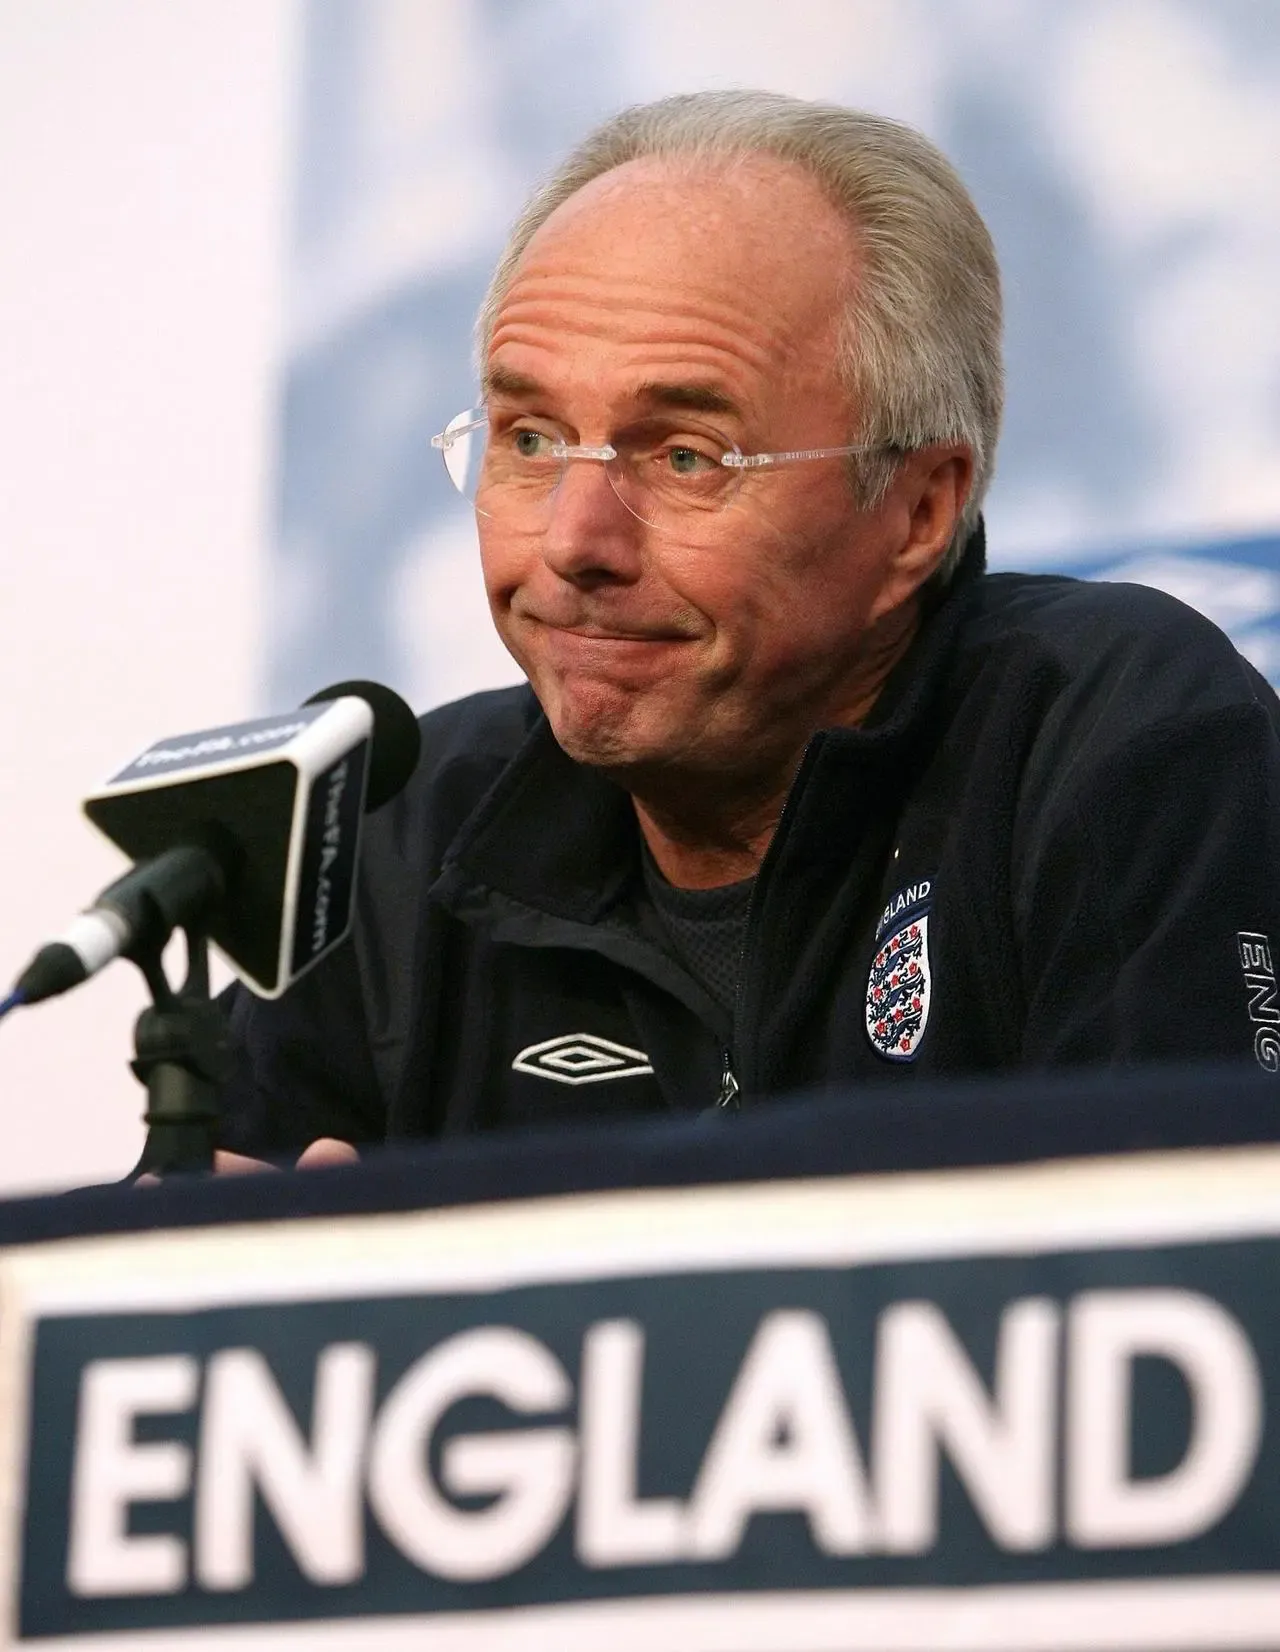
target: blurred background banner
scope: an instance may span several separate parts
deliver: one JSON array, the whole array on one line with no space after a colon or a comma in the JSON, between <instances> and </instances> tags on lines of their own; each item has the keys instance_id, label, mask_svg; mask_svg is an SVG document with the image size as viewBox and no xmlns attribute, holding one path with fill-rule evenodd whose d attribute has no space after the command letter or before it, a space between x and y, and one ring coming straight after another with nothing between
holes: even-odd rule
<instances>
[{"instance_id":1,"label":"blurred background banner","mask_svg":"<svg viewBox=\"0 0 1280 1652\"><path fill-rule=\"evenodd\" d=\"M450 490L428 437L474 397L470 323L505 231L529 189L592 124L626 104L688 89L752 85L860 105L919 125L955 160L994 232L1007 282L1008 416L988 516L993 563L1148 580L1214 617L1273 680L1280 679L1280 20L1275 0L734 0L735 5L538 0L0 0L0 572L3 826L5 974L118 870L76 812L81 795L158 736L285 707L340 676L381 677L422 706L516 678L487 621L470 517ZM0 1082L10 1106L0 1190L122 1173L136 1151L141 1093L124 1068L141 988L123 968L70 1000L7 1021L0 1037Z\"/></svg>"},{"instance_id":2,"label":"blurred background banner","mask_svg":"<svg viewBox=\"0 0 1280 1652\"><path fill-rule=\"evenodd\" d=\"M995 566L1041 566L1149 581L1206 609L1266 671L1280 675L1280 305L1280 215L1274 208L1280 141L1280 22L1273 0L827 0L739 0L731 9L655 0L630 8L557 0L522 7L505 0L308 0L304 7L276 576L266 645L273 698L286 704L328 673L388 676L427 704L514 676L486 626L470 521L439 475L428 437L474 398L470 322L507 227L528 190L590 126L625 104L698 87L755 85L867 107L920 125L958 165L994 233L1007 285L1009 405L989 523Z\"/></svg>"}]
</instances>

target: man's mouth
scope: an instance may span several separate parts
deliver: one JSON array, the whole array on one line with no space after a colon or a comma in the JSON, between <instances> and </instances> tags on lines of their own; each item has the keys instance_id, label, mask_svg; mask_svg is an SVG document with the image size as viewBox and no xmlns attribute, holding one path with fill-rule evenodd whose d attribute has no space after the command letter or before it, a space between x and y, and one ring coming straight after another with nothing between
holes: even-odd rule
<instances>
[{"instance_id":1,"label":"man's mouth","mask_svg":"<svg viewBox=\"0 0 1280 1652\"><path fill-rule=\"evenodd\" d=\"M541 629L577 639L584 642L615 643L675 643L693 640L690 633L668 624L639 625L577 620L561 620L530 613L526 613L519 617Z\"/></svg>"},{"instance_id":2,"label":"man's mouth","mask_svg":"<svg viewBox=\"0 0 1280 1652\"><path fill-rule=\"evenodd\" d=\"M527 640L532 655L539 657L552 672L603 674L608 678L620 672L629 680L637 673L646 682L675 672L675 651L688 645L692 639L688 635L671 628L587 624L559 625L537 620Z\"/></svg>"}]
</instances>

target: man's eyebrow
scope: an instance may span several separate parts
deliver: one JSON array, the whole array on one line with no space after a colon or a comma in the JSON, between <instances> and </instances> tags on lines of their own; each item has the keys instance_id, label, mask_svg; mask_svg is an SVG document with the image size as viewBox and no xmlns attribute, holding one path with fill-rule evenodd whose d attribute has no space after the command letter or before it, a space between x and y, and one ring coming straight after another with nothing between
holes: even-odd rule
<instances>
[{"instance_id":1,"label":"man's eyebrow","mask_svg":"<svg viewBox=\"0 0 1280 1652\"><path fill-rule=\"evenodd\" d=\"M651 408L717 414L741 417L739 406L726 394L712 385L686 382L649 381L640 385L635 393L637 401ZM511 396L515 398L545 396L546 390L533 376L496 364L485 373L483 385L485 395Z\"/></svg>"},{"instance_id":2,"label":"man's eyebrow","mask_svg":"<svg viewBox=\"0 0 1280 1652\"><path fill-rule=\"evenodd\" d=\"M517 397L543 394L543 388L533 377L496 364L485 372L483 383L484 395L496 394Z\"/></svg>"},{"instance_id":3,"label":"man's eyebrow","mask_svg":"<svg viewBox=\"0 0 1280 1652\"><path fill-rule=\"evenodd\" d=\"M737 404L724 392L706 384L671 382L649 382L640 386L637 395L640 400L659 408L728 415L741 418L741 412Z\"/></svg>"}]
</instances>

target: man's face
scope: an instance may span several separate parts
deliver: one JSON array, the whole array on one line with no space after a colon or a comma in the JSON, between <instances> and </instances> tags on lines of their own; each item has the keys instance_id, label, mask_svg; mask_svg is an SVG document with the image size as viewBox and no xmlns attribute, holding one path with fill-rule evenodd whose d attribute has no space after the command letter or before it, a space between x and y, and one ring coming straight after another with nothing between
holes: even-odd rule
<instances>
[{"instance_id":1,"label":"man's face","mask_svg":"<svg viewBox=\"0 0 1280 1652\"><path fill-rule=\"evenodd\" d=\"M866 672L858 646L869 625L901 600L890 574L902 511L857 509L843 460L833 458L747 472L727 508L688 526L649 526L626 509L599 463L574 460L534 526L478 517L484 576L496 627L530 680L561 744L575 759L613 770L623 781L650 773L731 776L746 782L792 760L815 727L849 720ZM597 446L656 420L677 441L685 424L719 432L745 453L835 446L849 442L856 418L834 366L841 304L859 261L854 235L807 175L785 164L764 157L728 170L697 170L652 161L634 162L596 180L550 216L526 250L496 318L486 369L493 417L555 427L569 443Z\"/></svg>"}]
</instances>

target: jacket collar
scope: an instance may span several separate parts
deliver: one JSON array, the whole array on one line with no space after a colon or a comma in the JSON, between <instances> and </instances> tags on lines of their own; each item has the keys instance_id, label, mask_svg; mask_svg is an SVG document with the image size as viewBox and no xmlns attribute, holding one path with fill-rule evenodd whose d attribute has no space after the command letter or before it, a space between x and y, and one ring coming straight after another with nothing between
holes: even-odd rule
<instances>
[{"instance_id":1,"label":"jacket collar","mask_svg":"<svg viewBox=\"0 0 1280 1652\"><path fill-rule=\"evenodd\" d=\"M540 717L506 769L469 817L452 845L433 894L453 909L473 902L477 893L492 892L533 911L576 923L594 924L618 902L638 872L639 839L629 795L612 781L570 759L556 742L545 717ZM866 724L856 729L829 729L816 734L810 752L821 742L826 770L834 759L841 768L857 772L905 763L915 745L936 723L934 709L960 625L985 566L985 534L980 518L950 584L927 607L917 636L887 681Z\"/></svg>"}]
</instances>

